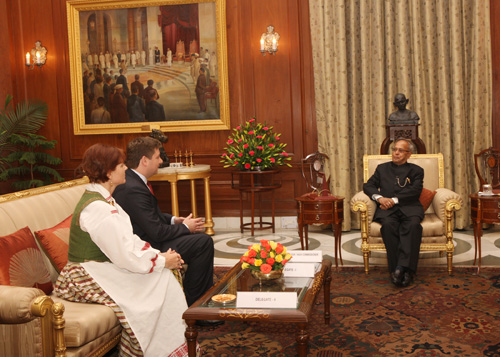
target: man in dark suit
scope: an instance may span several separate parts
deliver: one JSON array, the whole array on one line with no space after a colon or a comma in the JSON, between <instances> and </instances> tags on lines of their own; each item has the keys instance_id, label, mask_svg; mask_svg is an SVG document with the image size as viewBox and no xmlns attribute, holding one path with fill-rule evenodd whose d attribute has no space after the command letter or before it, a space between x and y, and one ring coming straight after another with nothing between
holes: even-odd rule
<instances>
[{"instance_id":1,"label":"man in dark suit","mask_svg":"<svg viewBox=\"0 0 500 357\"><path fill-rule=\"evenodd\" d=\"M158 96L157 92L153 92L149 92L150 100L147 104L146 107L146 121L152 122L159 121L166 121L166 117L163 105L157 102Z\"/></svg>"},{"instance_id":2,"label":"man in dark suit","mask_svg":"<svg viewBox=\"0 0 500 357\"><path fill-rule=\"evenodd\" d=\"M116 81L117 86L119 84L121 84L123 87L123 91L126 97L127 96L130 94L129 91L126 75L125 77L125 71L122 69L120 69L119 72L120 74Z\"/></svg>"},{"instance_id":3,"label":"man in dark suit","mask_svg":"<svg viewBox=\"0 0 500 357\"><path fill-rule=\"evenodd\" d=\"M188 305L192 304L207 290L213 285L213 268L214 248L212 238L205 233L201 233L204 229L204 223L201 218L193 218L191 213L188 217L177 217L161 212L157 200L148 185L147 179L158 172L158 167L162 162L159 149L161 143L157 140L150 137L139 137L129 142L127 146L127 160L126 183L117 187L112 195L130 217L133 227L134 233L160 251L165 252L170 248L180 254L182 258L188 265L184 281L184 290Z\"/></svg>"},{"instance_id":4,"label":"man in dark suit","mask_svg":"<svg viewBox=\"0 0 500 357\"><path fill-rule=\"evenodd\" d=\"M382 237L387 251L388 266L391 273L391 281L398 286L407 286L411 283L416 272L422 235L422 227L420 223L424 217L424 211L419 199L423 186L424 171L421 167L407 162L413 149L413 145L407 139L397 139L392 150L392 161L379 165L373 175L363 187L364 192L378 204L373 220L382 225L381 230Z\"/></svg>"}]
</instances>

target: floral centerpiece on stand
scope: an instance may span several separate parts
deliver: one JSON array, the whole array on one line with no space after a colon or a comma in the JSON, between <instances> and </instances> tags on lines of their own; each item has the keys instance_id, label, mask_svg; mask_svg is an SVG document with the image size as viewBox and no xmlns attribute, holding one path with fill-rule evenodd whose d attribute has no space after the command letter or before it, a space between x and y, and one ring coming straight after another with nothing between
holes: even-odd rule
<instances>
[{"instance_id":1,"label":"floral centerpiece on stand","mask_svg":"<svg viewBox=\"0 0 500 357\"><path fill-rule=\"evenodd\" d=\"M253 276L259 279L275 279L281 277L283 266L293 257L287 252L287 248L281 244L273 241L264 240L260 240L260 244L254 244L248 247L248 251L244 253L240 260L242 263L242 269L250 269Z\"/></svg>"},{"instance_id":2,"label":"floral centerpiece on stand","mask_svg":"<svg viewBox=\"0 0 500 357\"><path fill-rule=\"evenodd\" d=\"M281 134L273 133L273 127L269 127L265 124L257 123L255 116L243 125L240 125L233 129L233 133L229 137L225 148L226 152L222 156L222 162L225 168L232 166L244 170L262 170L276 166L283 165L291 166L287 161L291 160L285 150L286 144L280 142Z\"/></svg>"}]
</instances>

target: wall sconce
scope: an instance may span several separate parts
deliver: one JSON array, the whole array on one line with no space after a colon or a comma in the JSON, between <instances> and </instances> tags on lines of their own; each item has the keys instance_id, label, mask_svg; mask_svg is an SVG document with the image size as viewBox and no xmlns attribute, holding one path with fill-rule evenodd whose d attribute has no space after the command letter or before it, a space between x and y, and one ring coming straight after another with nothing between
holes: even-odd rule
<instances>
[{"instance_id":1,"label":"wall sconce","mask_svg":"<svg viewBox=\"0 0 500 357\"><path fill-rule=\"evenodd\" d=\"M33 66L36 65L40 68L45 64L46 60L47 49L45 47L41 46L41 41L36 41L35 43L35 47L31 49L31 57L33 57L33 63L31 63L30 58L30 52L26 52L26 60L25 65L29 68L27 69L31 70L35 67Z\"/></svg>"},{"instance_id":2,"label":"wall sconce","mask_svg":"<svg viewBox=\"0 0 500 357\"><path fill-rule=\"evenodd\" d=\"M264 57L266 54L266 52L275 55L278 49L279 42L280 36L277 32L274 31L274 27L270 24L267 28L267 32L266 32L261 35L260 44L260 51Z\"/></svg>"}]
</instances>

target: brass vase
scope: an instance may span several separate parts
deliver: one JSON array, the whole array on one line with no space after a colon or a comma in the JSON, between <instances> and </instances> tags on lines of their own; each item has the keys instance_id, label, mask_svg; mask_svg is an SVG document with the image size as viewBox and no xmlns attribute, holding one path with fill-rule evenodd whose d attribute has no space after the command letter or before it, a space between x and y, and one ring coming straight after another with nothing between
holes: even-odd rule
<instances>
[{"instance_id":1,"label":"brass vase","mask_svg":"<svg viewBox=\"0 0 500 357\"><path fill-rule=\"evenodd\" d=\"M278 279L282 277L283 271L282 269L278 270L273 270L270 272L266 274L256 270L251 270L251 275L256 279L260 281L265 281Z\"/></svg>"}]
</instances>

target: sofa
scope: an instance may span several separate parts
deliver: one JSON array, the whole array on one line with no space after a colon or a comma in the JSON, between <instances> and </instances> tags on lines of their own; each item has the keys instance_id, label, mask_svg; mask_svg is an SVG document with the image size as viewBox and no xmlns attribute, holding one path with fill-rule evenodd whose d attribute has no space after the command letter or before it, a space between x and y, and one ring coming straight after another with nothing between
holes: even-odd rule
<instances>
[{"instance_id":1,"label":"sofa","mask_svg":"<svg viewBox=\"0 0 500 357\"><path fill-rule=\"evenodd\" d=\"M72 213L88 182L87 177L39 188L27 190L0 196L0 285L0 356L101 356L113 348L120 341L122 327L111 309L103 305L68 302L57 297L51 292L53 283L57 280L58 272L64 265L64 248L69 238L69 224ZM64 228L54 229L64 224Z\"/></svg>"}]
</instances>

